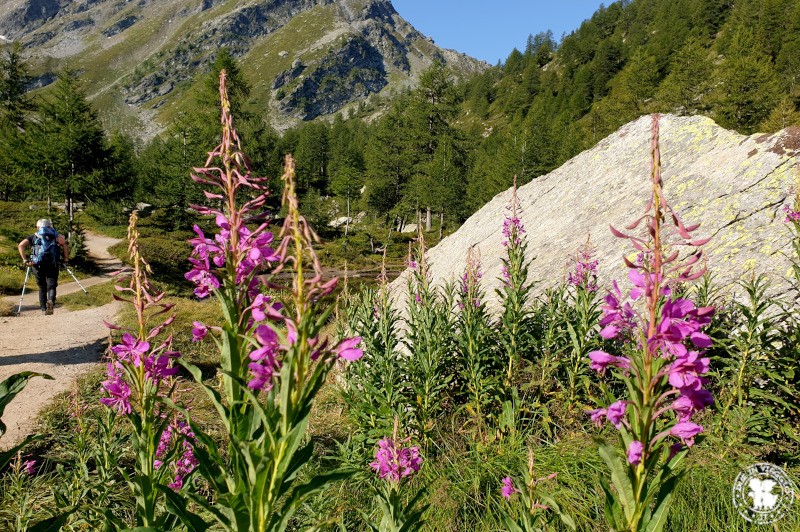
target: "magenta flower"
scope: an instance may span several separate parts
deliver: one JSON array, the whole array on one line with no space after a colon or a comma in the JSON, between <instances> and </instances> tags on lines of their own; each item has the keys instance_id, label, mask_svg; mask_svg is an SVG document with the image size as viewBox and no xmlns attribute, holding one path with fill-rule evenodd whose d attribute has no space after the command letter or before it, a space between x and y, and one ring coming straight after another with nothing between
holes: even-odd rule
<instances>
[{"instance_id":1,"label":"magenta flower","mask_svg":"<svg viewBox=\"0 0 800 532\"><path fill-rule=\"evenodd\" d=\"M627 451L627 459L630 464L635 465L639 464L642 458L643 451L644 449L643 445L640 441L634 440L629 444Z\"/></svg>"},{"instance_id":2,"label":"magenta flower","mask_svg":"<svg viewBox=\"0 0 800 532\"><path fill-rule=\"evenodd\" d=\"M280 368L280 363L278 358L278 354L280 347L279 338L276 332L270 327L266 325L259 325L255 332L255 336L261 346L250 353L249 358L254 362L248 363L248 368L254 377L248 383L248 387L254 390L262 390L269 391L273 385L273 376Z\"/></svg>"},{"instance_id":3,"label":"magenta flower","mask_svg":"<svg viewBox=\"0 0 800 532\"><path fill-rule=\"evenodd\" d=\"M109 378L101 383L102 387L109 396L100 399L101 403L115 410L120 414L126 415L131 413L131 409L130 398L131 392L128 385L117 370L113 363L109 363L107 373Z\"/></svg>"},{"instance_id":4,"label":"magenta flower","mask_svg":"<svg viewBox=\"0 0 800 532\"><path fill-rule=\"evenodd\" d=\"M668 433L681 439L689 448L694 444L694 437L703 431L703 427L694 423L687 421L682 421L673 426Z\"/></svg>"},{"instance_id":5,"label":"magenta flower","mask_svg":"<svg viewBox=\"0 0 800 532\"><path fill-rule=\"evenodd\" d=\"M605 418L607 414L607 409L603 408L592 410L588 412L590 415L591 420L597 427L601 427L603 422L603 418Z\"/></svg>"},{"instance_id":6,"label":"magenta flower","mask_svg":"<svg viewBox=\"0 0 800 532\"><path fill-rule=\"evenodd\" d=\"M688 421L694 413L700 411L713 404L713 396L708 390L702 389L696 390L689 388L681 390L680 396L672 403L671 407L677 414L679 421Z\"/></svg>"},{"instance_id":7,"label":"magenta flower","mask_svg":"<svg viewBox=\"0 0 800 532\"><path fill-rule=\"evenodd\" d=\"M567 280L568 284L578 287L584 287L589 292L596 292L598 288L597 283L597 269L599 262L598 260L593 260L593 251L587 242L586 246L578 252L575 262L575 266L574 271L570 272Z\"/></svg>"},{"instance_id":8,"label":"magenta flower","mask_svg":"<svg viewBox=\"0 0 800 532\"><path fill-rule=\"evenodd\" d=\"M690 351L684 357L676 358L674 362L669 366L669 381L671 385L679 389L690 388L695 390L699 390L703 383L703 379L699 376L708 372L710 362L710 358L699 358L699 353L695 351Z\"/></svg>"},{"instance_id":9,"label":"magenta flower","mask_svg":"<svg viewBox=\"0 0 800 532\"><path fill-rule=\"evenodd\" d=\"M141 364L142 356L150 349L150 345L148 342L137 339L130 334L127 333L123 335L121 344L112 347L111 350L122 362L131 362L136 368Z\"/></svg>"},{"instance_id":10,"label":"magenta flower","mask_svg":"<svg viewBox=\"0 0 800 532\"><path fill-rule=\"evenodd\" d=\"M202 341L206 337L208 333L208 329L203 323L198 321L193 322L194 327L192 329L192 341L197 342Z\"/></svg>"},{"instance_id":11,"label":"magenta flower","mask_svg":"<svg viewBox=\"0 0 800 532\"><path fill-rule=\"evenodd\" d=\"M636 315L629 303L621 304L622 298L622 293L615 279L612 283L612 289L604 298L605 304L601 308L603 316L599 323L602 328L600 335L605 339L611 339L616 337L621 334L626 334L636 327Z\"/></svg>"},{"instance_id":12,"label":"magenta flower","mask_svg":"<svg viewBox=\"0 0 800 532\"><path fill-rule=\"evenodd\" d=\"M591 361L591 368L603 375L609 366L618 367L625 370L629 369L630 365L630 360L625 357L618 357L599 350L590 351L589 355L588 355Z\"/></svg>"},{"instance_id":13,"label":"magenta flower","mask_svg":"<svg viewBox=\"0 0 800 532\"><path fill-rule=\"evenodd\" d=\"M421 469L422 461L418 447L398 448L393 440L387 437L378 441L378 448L375 454L375 461L370 463L370 467L376 470L380 479L392 482L398 482L403 478L409 477Z\"/></svg>"},{"instance_id":14,"label":"magenta flower","mask_svg":"<svg viewBox=\"0 0 800 532\"><path fill-rule=\"evenodd\" d=\"M349 361L355 361L360 359L363 355L363 351L355 347L362 341L362 337L356 337L348 338L341 341L334 349L340 358Z\"/></svg>"},{"instance_id":15,"label":"magenta flower","mask_svg":"<svg viewBox=\"0 0 800 532\"><path fill-rule=\"evenodd\" d=\"M512 216L504 218L502 233L506 239L502 243L503 246L508 247L510 243L515 246L521 245L521 240L520 235L526 232L522 223L521 219L514 214L510 215Z\"/></svg>"},{"instance_id":16,"label":"magenta flower","mask_svg":"<svg viewBox=\"0 0 800 532\"><path fill-rule=\"evenodd\" d=\"M607 417L610 422L618 429L622 428L623 423L623 419L625 415L627 406L627 401L621 400L609 405L607 412Z\"/></svg>"},{"instance_id":17,"label":"magenta flower","mask_svg":"<svg viewBox=\"0 0 800 532\"><path fill-rule=\"evenodd\" d=\"M146 377L151 381L158 382L168 377L178 374L179 368L172 365L172 361L180 355L175 351L165 351L159 355L152 354L144 359L145 373Z\"/></svg>"},{"instance_id":18,"label":"magenta flower","mask_svg":"<svg viewBox=\"0 0 800 532\"><path fill-rule=\"evenodd\" d=\"M24 470L26 474L31 476L35 474L36 470L35 468L36 464L36 460L28 460L23 463L23 470Z\"/></svg>"},{"instance_id":19,"label":"magenta flower","mask_svg":"<svg viewBox=\"0 0 800 532\"><path fill-rule=\"evenodd\" d=\"M209 296L212 290L217 290L220 286L220 282L209 270L208 260L198 261L191 258L188 260L193 264L194 268L184 275L186 279L196 285L194 293L197 297L202 299Z\"/></svg>"},{"instance_id":20,"label":"magenta flower","mask_svg":"<svg viewBox=\"0 0 800 532\"><path fill-rule=\"evenodd\" d=\"M504 478L503 477L502 482L501 494L506 500L510 499L513 494L519 491L518 489L514 487L512 478L508 476Z\"/></svg>"},{"instance_id":21,"label":"magenta flower","mask_svg":"<svg viewBox=\"0 0 800 532\"><path fill-rule=\"evenodd\" d=\"M786 214L785 223L800 223L800 211L796 211L792 209L789 205L784 205L783 209Z\"/></svg>"}]
</instances>

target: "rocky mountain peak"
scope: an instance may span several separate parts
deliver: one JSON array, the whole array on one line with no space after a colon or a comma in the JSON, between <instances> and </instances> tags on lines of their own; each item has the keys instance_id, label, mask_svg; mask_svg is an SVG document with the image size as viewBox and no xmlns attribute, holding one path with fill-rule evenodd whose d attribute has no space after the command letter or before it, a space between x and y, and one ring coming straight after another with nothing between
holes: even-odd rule
<instances>
[{"instance_id":1,"label":"rocky mountain peak","mask_svg":"<svg viewBox=\"0 0 800 532\"><path fill-rule=\"evenodd\" d=\"M335 113L361 102L373 94L414 86L420 73L434 61L444 61L457 76L479 71L489 66L458 52L440 49L403 19L388 0L127 0L6 0L0 8L0 34L22 43L41 87L52 81L54 72L66 65L83 73L91 95L116 112L147 122L153 117L174 114L187 90L209 66L223 46L241 62L258 104L269 108L273 123L280 129L304 120Z\"/></svg>"}]
</instances>

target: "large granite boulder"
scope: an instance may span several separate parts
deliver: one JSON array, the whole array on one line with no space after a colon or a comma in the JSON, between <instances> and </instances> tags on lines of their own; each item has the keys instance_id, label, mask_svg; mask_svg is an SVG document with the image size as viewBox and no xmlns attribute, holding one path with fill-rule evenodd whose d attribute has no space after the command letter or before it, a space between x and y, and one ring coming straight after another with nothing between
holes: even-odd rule
<instances>
[{"instance_id":1,"label":"large granite boulder","mask_svg":"<svg viewBox=\"0 0 800 532\"><path fill-rule=\"evenodd\" d=\"M753 272L767 274L776 286L786 286L791 264L785 255L791 251L789 230L784 221L783 205L791 203L798 176L797 155L800 150L800 129L793 127L773 135L744 136L717 126L710 118L663 115L659 126L664 190L668 200L680 214L685 225L701 223L694 237L713 237L705 247L709 267L721 285L728 286ZM519 188L520 217L526 229L529 255L535 258L530 269L530 279L538 282L537 292L565 278L578 248L590 237L595 248L601 287L608 287L611 279L623 279L627 272L621 257L634 255L628 241L612 236L608 225L621 229L642 215L650 194L650 116L645 116L626 125L593 148L582 153L555 170ZM468 250L472 245L480 252L486 292L494 299L494 289L500 285L501 259L504 255L502 228L511 196L511 189L498 195L466 221L460 229L429 250L427 256L434 283L439 283L462 275ZM396 287L405 285L408 271L394 282Z\"/></svg>"}]
</instances>

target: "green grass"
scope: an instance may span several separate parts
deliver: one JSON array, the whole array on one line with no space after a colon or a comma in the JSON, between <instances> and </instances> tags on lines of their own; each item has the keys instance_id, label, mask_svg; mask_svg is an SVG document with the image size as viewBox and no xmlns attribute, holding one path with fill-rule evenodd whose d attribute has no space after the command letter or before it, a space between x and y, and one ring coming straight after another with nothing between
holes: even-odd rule
<instances>
[{"instance_id":1,"label":"green grass","mask_svg":"<svg viewBox=\"0 0 800 532\"><path fill-rule=\"evenodd\" d=\"M70 294L57 297L59 304L68 310L75 311L102 306L114 301L112 295L118 292L114 289L114 281L107 282L94 285L87 288L87 293L80 291Z\"/></svg>"}]
</instances>

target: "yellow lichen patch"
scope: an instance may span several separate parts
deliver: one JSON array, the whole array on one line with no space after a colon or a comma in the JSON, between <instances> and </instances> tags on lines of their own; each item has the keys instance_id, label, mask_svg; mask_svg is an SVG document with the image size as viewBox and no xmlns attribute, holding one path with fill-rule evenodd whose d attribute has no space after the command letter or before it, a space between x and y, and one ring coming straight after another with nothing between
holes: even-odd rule
<instances>
[{"instance_id":1,"label":"yellow lichen patch","mask_svg":"<svg viewBox=\"0 0 800 532\"><path fill-rule=\"evenodd\" d=\"M756 266L757 262L755 258L750 258L745 261L742 265L743 270L747 272L754 270Z\"/></svg>"}]
</instances>

